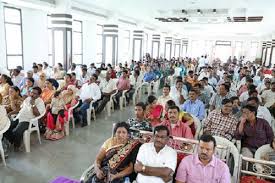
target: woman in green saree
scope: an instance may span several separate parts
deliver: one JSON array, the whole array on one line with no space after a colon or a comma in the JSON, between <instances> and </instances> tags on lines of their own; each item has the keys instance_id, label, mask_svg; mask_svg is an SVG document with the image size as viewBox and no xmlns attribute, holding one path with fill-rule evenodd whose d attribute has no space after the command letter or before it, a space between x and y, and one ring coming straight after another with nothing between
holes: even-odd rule
<instances>
[{"instance_id":1,"label":"woman in green saree","mask_svg":"<svg viewBox=\"0 0 275 183\"><path fill-rule=\"evenodd\" d=\"M129 135L129 125L125 122L120 122L115 125L114 131L114 136L105 141L96 157L94 165L94 173L90 178L88 182L91 183L120 183L124 182L125 177L129 177L131 181L135 179L135 175L134 171L133 166L136 160L136 158L140 145L140 141L131 139Z\"/></svg>"}]
</instances>

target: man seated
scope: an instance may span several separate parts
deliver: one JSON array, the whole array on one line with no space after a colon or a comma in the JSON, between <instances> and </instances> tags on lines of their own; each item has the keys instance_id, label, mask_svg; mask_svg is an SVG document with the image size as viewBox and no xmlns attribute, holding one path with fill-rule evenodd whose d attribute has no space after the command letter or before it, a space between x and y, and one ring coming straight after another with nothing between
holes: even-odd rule
<instances>
[{"instance_id":1,"label":"man seated","mask_svg":"<svg viewBox=\"0 0 275 183\"><path fill-rule=\"evenodd\" d=\"M115 103L115 108L118 108L119 106L119 98L121 97L124 90L129 90L130 88L130 80L128 78L128 72L127 70L123 70L122 72L122 76L119 79L117 83L117 86L118 92L115 96L116 100L114 101ZM128 99L126 95L126 99L129 103L129 97Z\"/></svg>"},{"instance_id":2,"label":"man seated","mask_svg":"<svg viewBox=\"0 0 275 183\"><path fill-rule=\"evenodd\" d=\"M232 108L233 104L231 100L229 99L224 99L222 102L222 107L221 109L217 109L211 112L210 113L206 119L204 123L205 129L205 133L208 133L212 135L219 136L220 136L229 140L232 140L238 124L238 120L236 119L232 113Z\"/></svg>"},{"instance_id":3,"label":"man seated","mask_svg":"<svg viewBox=\"0 0 275 183\"><path fill-rule=\"evenodd\" d=\"M80 85L82 85L89 81L90 77L87 71L87 69L88 68L85 67L81 68L81 74L79 79L80 83Z\"/></svg>"},{"instance_id":4,"label":"man seated","mask_svg":"<svg viewBox=\"0 0 275 183\"><path fill-rule=\"evenodd\" d=\"M99 86L102 92L101 95L101 99L97 102L99 102L96 113L97 112L98 113L102 112L102 111L106 105L110 100L110 96L116 92L117 88L116 84L116 80L112 79L111 78L111 73L107 71L105 79L101 81Z\"/></svg>"},{"instance_id":5,"label":"man seated","mask_svg":"<svg viewBox=\"0 0 275 183\"><path fill-rule=\"evenodd\" d=\"M154 130L154 142L146 143L141 146L138 153L136 160L137 160L135 164L134 169L138 174L136 179L138 183L172 183L173 175L175 171L177 163L177 154L175 150L170 147L166 145L169 140L169 129L165 126L157 126Z\"/></svg>"},{"instance_id":6,"label":"man seated","mask_svg":"<svg viewBox=\"0 0 275 183\"><path fill-rule=\"evenodd\" d=\"M165 105L167 101L172 99L173 98L169 95L170 91L170 87L167 83L166 85L164 85L162 92L163 92L162 96L159 97L157 103L163 106L164 109L165 107Z\"/></svg>"},{"instance_id":7,"label":"man seated","mask_svg":"<svg viewBox=\"0 0 275 183\"><path fill-rule=\"evenodd\" d=\"M184 90L183 85L183 81L181 80L177 80L176 83L176 85L171 87L171 90L169 94L172 99L173 99L177 106L179 106L184 103L184 102L187 98L187 90Z\"/></svg>"},{"instance_id":8,"label":"man seated","mask_svg":"<svg viewBox=\"0 0 275 183\"><path fill-rule=\"evenodd\" d=\"M207 92L203 86L204 85L202 85L199 83L198 83L194 85L193 88L196 91L197 95L197 99L199 99L205 106L205 108L209 108L209 102L211 98L211 96L209 96L208 97Z\"/></svg>"},{"instance_id":9,"label":"man seated","mask_svg":"<svg viewBox=\"0 0 275 183\"><path fill-rule=\"evenodd\" d=\"M12 145L13 143L15 151L18 151L22 141L24 132L29 128L29 124L30 120L41 115L41 114L45 113L45 105L43 101L40 97L42 90L38 87L34 87L31 91L30 96L24 100L21 108L17 116L18 120L14 121L11 122L11 125L7 132L3 134L9 141Z\"/></svg>"},{"instance_id":10,"label":"man seated","mask_svg":"<svg viewBox=\"0 0 275 183\"><path fill-rule=\"evenodd\" d=\"M156 75L150 66L149 65L146 69L146 73L144 75L143 81L145 82L149 82L150 84L150 82L155 80L156 79Z\"/></svg>"},{"instance_id":11,"label":"man seated","mask_svg":"<svg viewBox=\"0 0 275 183\"><path fill-rule=\"evenodd\" d=\"M20 70L16 69L13 69L12 72L12 81L15 86L20 87L20 84L21 82L24 78L25 77L20 74Z\"/></svg>"},{"instance_id":12,"label":"man seated","mask_svg":"<svg viewBox=\"0 0 275 183\"><path fill-rule=\"evenodd\" d=\"M163 121L161 124L162 125L167 126L171 135L173 136L186 138L193 139L193 135L191 129L188 125L188 124L182 122L182 119L179 118L179 114L180 110L178 106L172 106L168 108L168 120Z\"/></svg>"},{"instance_id":13,"label":"man seated","mask_svg":"<svg viewBox=\"0 0 275 183\"><path fill-rule=\"evenodd\" d=\"M142 102L140 102L135 105L135 117L133 118L128 119L127 122L130 126L131 129L134 129L146 131L152 131L152 127L150 123L145 119L145 115L146 105Z\"/></svg>"},{"instance_id":14,"label":"man seated","mask_svg":"<svg viewBox=\"0 0 275 183\"><path fill-rule=\"evenodd\" d=\"M210 109L209 107L210 111L211 111L215 109L220 109L222 104L222 100L226 98L229 99L231 98L231 95L229 94L230 88L229 86L225 84L221 84L219 87L219 89L217 93L213 95L211 99L210 100Z\"/></svg>"},{"instance_id":15,"label":"man seated","mask_svg":"<svg viewBox=\"0 0 275 183\"><path fill-rule=\"evenodd\" d=\"M95 83L98 78L96 74L93 74L90 79L89 82L84 84L81 88L77 97L77 100L78 98L80 102L77 108L75 109L74 114L76 121L80 121L81 123L81 127L87 126L87 109L89 109L91 101L95 103L93 105L95 108L96 104L95 102L101 98L101 92L99 86Z\"/></svg>"},{"instance_id":16,"label":"man seated","mask_svg":"<svg viewBox=\"0 0 275 183\"><path fill-rule=\"evenodd\" d=\"M271 89L263 91L263 92L261 96L263 100L264 105L268 108L270 108L270 107L275 105L275 82L274 80L271 84Z\"/></svg>"},{"instance_id":17,"label":"man seated","mask_svg":"<svg viewBox=\"0 0 275 183\"><path fill-rule=\"evenodd\" d=\"M257 149L263 145L271 143L274 135L272 129L266 120L259 118L255 117L257 116L257 108L253 106L247 105L242 108L242 115L241 120L237 129L235 133L235 136L237 140L242 140L242 147L241 152L244 156L253 158Z\"/></svg>"},{"instance_id":18,"label":"man seated","mask_svg":"<svg viewBox=\"0 0 275 183\"><path fill-rule=\"evenodd\" d=\"M269 110L265 106L261 106L259 101L258 97L249 97L247 101L247 104L252 106L256 107L257 111L257 118L261 118L266 120L270 125L271 127L272 125L272 117Z\"/></svg>"},{"instance_id":19,"label":"man seated","mask_svg":"<svg viewBox=\"0 0 275 183\"><path fill-rule=\"evenodd\" d=\"M195 90L191 89L189 92L189 100L185 101L183 105L181 105L181 110L182 110L194 115L195 116L200 120L203 120L205 116L205 107L202 101L201 101L197 98L197 94Z\"/></svg>"},{"instance_id":20,"label":"man seated","mask_svg":"<svg viewBox=\"0 0 275 183\"><path fill-rule=\"evenodd\" d=\"M231 183L231 178L228 166L222 161L215 156L216 140L211 135L203 134L200 139L198 149L198 153L185 157L181 162L177 170L176 178L176 183L198 183L207 182L212 183L216 182L221 183Z\"/></svg>"}]
</instances>

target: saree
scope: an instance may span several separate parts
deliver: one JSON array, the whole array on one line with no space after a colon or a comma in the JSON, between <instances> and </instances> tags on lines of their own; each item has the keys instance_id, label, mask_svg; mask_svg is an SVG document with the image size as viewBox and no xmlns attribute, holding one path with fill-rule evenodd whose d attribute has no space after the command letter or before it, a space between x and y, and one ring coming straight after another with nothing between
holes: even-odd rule
<instances>
[{"instance_id":1,"label":"saree","mask_svg":"<svg viewBox=\"0 0 275 183\"><path fill-rule=\"evenodd\" d=\"M101 169L103 172L105 176L105 178L101 180L97 177L95 172L93 172L92 176L88 179L87 183L123 183L124 181L124 177L110 181L109 178L110 174L115 174L125 169L131 162L134 164L136 159L137 154L140 146L141 145L139 141L130 139L125 145L117 145L107 151L104 159L101 164ZM128 175L132 181L135 179L136 175L135 173L130 174L132 175Z\"/></svg>"},{"instance_id":2,"label":"saree","mask_svg":"<svg viewBox=\"0 0 275 183\"><path fill-rule=\"evenodd\" d=\"M152 127L154 127L160 124L161 122L161 118L160 120L163 110L163 106L161 105L156 105L152 107L147 110L146 114L146 118L149 122L150 121Z\"/></svg>"}]
</instances>

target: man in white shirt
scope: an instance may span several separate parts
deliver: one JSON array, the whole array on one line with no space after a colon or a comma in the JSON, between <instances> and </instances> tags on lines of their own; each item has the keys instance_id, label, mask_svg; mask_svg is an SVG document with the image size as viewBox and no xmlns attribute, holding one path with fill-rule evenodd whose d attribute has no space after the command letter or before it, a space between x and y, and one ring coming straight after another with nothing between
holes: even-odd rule
<instances>
[{"instance_id":1,"label":"man in white shirt","mask_svg":"<svg viewBox=\"0 0 275 183\"><path fill-rule=\"evenodd\" d=\"M202 80L205 76L207 79L210 75L208 72L208 71L207 67L203 67L202 69L204 70L200 73L198 80Z\"/></svg>"},{"instance_id":2,"label":"man in white shirt","mask_svg":"<svg viewBox=\"0 0 275 183\"><path fill-rule=\"evenodd\" d=\"M79 78L80 84L81 85L85 84L85 83L89 82L90 77L88 73L87 72L87 68L82 68L81 71L82 73Z\"/></svg>"},{"instance_id":3,"label":"man in white shirt","mask_svg":"<svg viewBox=\"0 0 275 183\"><path fill-rule=\"evenodd\" d=\"M46 109L45 110L45 105L43 101L40 97L42 90L38 87L34 87L31 92L29 97L27 98L23 101L21 109L18 114L17 117L18 120L14 121L11 122L11 125L9 129L4 135L10 142L12 144L14 144L15 151L18 151L19 147L20 147L24 132L29 128L29 124L30 120L41 115L45 113Z\"/></svg>"},{"instance_id":4,"label":"man in white shirt","mask_svg":"<svg viewBox=\"0 0 275 183\"><path fill-rule=\"evenodd\" d=\"M256 97L250 97L249 99L248 97L247 104L253 106L257 108L257 118L260 118L265 119L271 126L272 117L269 110L268 111L267 107L263 106L260 106L259 103L259 99Z\"/></svg>"},{"instance_id":5,"label":"man in white shirt","mask_svg":"<svg viewBox=\"0 0 275 183\"><path fill-rule=\"evenodd\" d=\"M271 83L271 89L267 90L264 91L261 96L263 100L264 106L266 106L268 108L275 104L275 81Z\"/></svg>"},{"instance_id":6,"label":"man in white shirt","mask_svg":"<svg viewBox=\"0 0 275 183\"><path fill-rule=\"evenodd\" d=\"M101 97L101 92L99 86L95 83L97 79L98 78L96 74L93 74L91 77L89 82L84 84L81 88L77 97L79 99L80 103L78 108L76 108L74 115L75 115L76 121L80 121L81 123L81 127L87 126L87 109L89 109L91 101L93 104L94 108L96 105L96 101L100 99Z\"/></svg>"},{"instance_id":7,"label":"man in white shirt","mask_svg":"<svg viewBox=\"0 0 275 183\"><path fill-rule=\"evenodd\" d=\"M183 89L183 81L181 80L177 80L176 83L176 85L171 87L171 90L169 94L170 96L173 100L177 106L179 106L184 103L184 102L188 97L187 91Z\"/></svg>"},{"instance_id":8,"label":"man in white shirt","mask_svg":"<svg viewBox=\"0 0 275 183\"><path fill-rule=\"evenodd\" d=\"M103 110L106 105L110 100L110 96L116 92L117 88L116 83L117 85L117 80L115 79L111 79L111 73L109 72L106 73L106 78L100 82L100 85L99 85L102 92L101 99L99 100L99 104L96 112L99 113Z\"/></svg>"},{"instance_id":9,"label":"man in white shirt","mask_svg":"<svg viewBox=\"0 0 275 183\"><path fill-rule=\"evenodd\" d=\"M43 71L46 75L47 78L50 78L52 71L51 67L50 69L48 63L47 62L43 62Z\"/></svg>"},{"instance_id":10,"label":"man in white shirt","mask_svg":"<svg viewBox=\"0 0 275 183\"><path fill-rule=\"evenodd\" d=\"M39 80L38 67L39 66L34 65L36 66L31 67L33 68L33 78L36 82L37 81Z\"/></svg>"},{"instance_id":11,"label":"man in white shirt","mask_svg":"<svg viewBox=\"0 0 275 183\"><path fill-rule=\"evenodd\" d=\"M16 69L13 69L12 75L12 79L13 85L17 86L19 88L20 87L20 83L23 79L24 77L20 74L20 70Z\"/></svg>"},{"instance_id":12,"label":"man in white shirt","mask_svg":"<svg viewBox=\"0 0 275 183\"><path fill-rule=\"evenodd\" d=\"M169 129L165 126L157 126L154 130L154 142L148 143L143 144L140 148L136 159L137 159L136 163L134 167L135 170L138 174L136 179L138 183L172 183L173 175L175 171L177 163L177 155L176 151L167 145L169 138Z\"/></svg>"}]
</instances>

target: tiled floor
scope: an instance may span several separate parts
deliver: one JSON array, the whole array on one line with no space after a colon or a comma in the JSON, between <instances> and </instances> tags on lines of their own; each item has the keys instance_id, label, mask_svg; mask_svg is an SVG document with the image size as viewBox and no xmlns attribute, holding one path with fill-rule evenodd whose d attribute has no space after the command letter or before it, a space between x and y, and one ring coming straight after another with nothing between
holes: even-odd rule
<instances>
[{"instance_id":1,"label":"tiled floor","mask_svg":"<svg viewBox=\"0 0 275 183\"><path fill-rule=\"evenodd\" d=\"M7 161L7 167L4 167L0 159L0 183L46 183L48 182L57 176L61 175L70 177L75 179L79 179L82 173L94 160L95 156L103 142L109 137L111 136L112 123L120 121L126 120L133 115L133 106L131 106L122 111L116 110L109 118L104 110L101 114L97 116L97 120L92 122L91 126L88 126L84 128L79 127L71 131L70 136L58 141L49 141L43 140L40 146L35 135L32 137L31 152L29 153L21 152L17 153L11 152Z\"/></svg>"}]
</instances>

